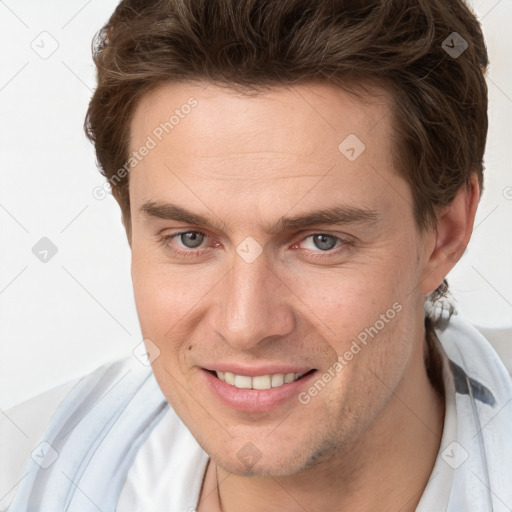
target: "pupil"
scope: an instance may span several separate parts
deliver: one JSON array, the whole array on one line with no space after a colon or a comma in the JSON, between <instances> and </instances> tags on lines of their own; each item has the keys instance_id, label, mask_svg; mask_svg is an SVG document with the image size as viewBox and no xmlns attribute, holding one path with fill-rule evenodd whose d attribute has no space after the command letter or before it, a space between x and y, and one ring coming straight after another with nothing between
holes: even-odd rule
<instances>
[{"instance_id":1,"label":"pupil","mask_svg":"<svg viewBox=\"0 0 512 512\"><path fill-rule=\"evenodd\" d=\"M327 235L319 234L321 235L316 235L314 238L315 244L318 248L324 250L328 250L332 249L335 245L335 241L334 237Z\"/></svg>"},{"instance_id":2,"label":"pupil","mask_svg":"<svg viewBox=\"0 0 512 512\"><path fill-rule=\"evenodd\" d=\"M204 236L199 233L193 232L189 232L187 233L183 233L181 236L182 241L186 247L193 248L198 247L202 242L202 237Z\"/></svg>"}]
</instances>

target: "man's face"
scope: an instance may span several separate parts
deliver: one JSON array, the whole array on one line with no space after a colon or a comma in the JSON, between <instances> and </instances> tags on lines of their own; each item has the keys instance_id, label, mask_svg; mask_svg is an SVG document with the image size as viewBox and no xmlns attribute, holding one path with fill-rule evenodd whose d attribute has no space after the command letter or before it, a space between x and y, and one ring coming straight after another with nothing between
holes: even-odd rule
<instances>
[{"instance_id":1,"label":"man's face","mask_svg":"<svg viewBox=\"0 0 512 512\"><path fill-rule=\"evenodd\" d=\"M169 83L142 99L132 121L131 152L145 145L151 149L130 174L132 241L132 275L139 318L150 356L156 356L152 368L164 395L205 450L226 470L240 474L273 475L291 474L329 458L362 440L383 417L393 391L405 386L421 368L423 308L421 283L427 251L414 223L411 192L406 182L396 174L391 150L389 100L384 93L367 105L333 85L314 83L248 97L212 86ZM175 114L167 133L159 126ZM208 220L184 217L185 212ZM223 371L226 383L215 374ZM329 209L332 215L316 215Z\"/></svg>"}]
</instances>

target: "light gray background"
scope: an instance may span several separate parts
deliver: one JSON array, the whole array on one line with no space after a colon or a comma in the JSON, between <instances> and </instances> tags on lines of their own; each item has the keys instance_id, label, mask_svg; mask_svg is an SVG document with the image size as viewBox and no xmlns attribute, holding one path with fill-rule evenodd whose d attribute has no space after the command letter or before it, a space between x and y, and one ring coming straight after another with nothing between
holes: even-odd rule
<instances>
[{"instance_id":1,"label":"light gray background","mask_svg":"<svg viewBox=\"0 0 512 512\"><path fill-rule=\"evenodd\" d=\"M92 370L101 364L129 354L141 340L129 273L130 255L117 205L110 195L100 201L93 196L93 189L104 184L95 164L93 148L86 139L82 129L86 108L95 85L95 76L90 47L93 35L106 21L117 4L114 0L61 0L48 2L32 0L0 0L0 173L0 215L2 254L0 265L0 408L5 408ZM512 43L512 0L475 0L471 3L482 21L491 61L488 79L490 100L490 128L486 158L486 189L480 205L472 242L449 279L460 311L478 326L508 327L512 325L512 147L512 71L510 66ZM36 258L31 249L43 237L48 237L59 250L46 264Z\"/></svg>"}]
</instances>

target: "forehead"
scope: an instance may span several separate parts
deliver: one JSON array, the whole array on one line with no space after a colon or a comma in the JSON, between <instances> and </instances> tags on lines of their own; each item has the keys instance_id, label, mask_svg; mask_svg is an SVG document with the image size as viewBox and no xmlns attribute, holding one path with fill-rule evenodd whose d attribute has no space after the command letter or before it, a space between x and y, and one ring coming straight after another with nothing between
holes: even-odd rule
<instances>
[{"instance_id":1,"label":"forehead","mask_svg":"<svg viewBox=\"0 0 512 512\"><path fill-rule=\"evenodd\" d=\"M181 82L164 84L142 98L135 109L131 124L131 150L137 149L151 133L160 146L178 146L182 139L187 138L188 145L179 147L179 154L222 156L235 153L246 154L252 151L260 153L271 152L304 156L313 155L316 160L320 153L330 154L347 135L354 134L362 140L371 137L373 146L378 138L380 150L385 150L389 128L391 96L383 89L371 88L371 94L351 85L359 97L333 84L318 82L311 82L289 87L276 87L264 92L248 95L206 83L191 83Z\"/></svg>"},{"instance_id":2,"label":"forehead","mask_svg":"<svg viewBox=\"0 0 512 512\"><path fill-rule=\"evenodd\" d=\"M185 197L204 211L204 197L218 196L220 204L208 209L222 210L222 202L232 203L234 197L258 208L279 201L285 209L300 200L303 206L329 197L351 207L362 201L357 194L367 192L366 199L373 197L376 202L397 201L393 189L387 196L374 190L380 173L390 180L394 167L390 142L390 96L381 89L371 88L371 94L358 90L360 98L332 84L318 82L277 88L250 96L206 83L167 83L141 99L132 118L130 148L132 152L150 144L151 148L130 173L130 194L132 203L165 200L167 195Z\"/></svg>"}]
</instances>

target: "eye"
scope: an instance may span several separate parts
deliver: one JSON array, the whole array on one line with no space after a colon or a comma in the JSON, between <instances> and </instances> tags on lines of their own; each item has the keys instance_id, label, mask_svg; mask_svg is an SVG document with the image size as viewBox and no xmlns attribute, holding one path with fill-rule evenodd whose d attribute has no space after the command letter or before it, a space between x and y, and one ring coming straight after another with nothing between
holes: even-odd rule
<instances>
[{"instance_id":1,"label":"eye","mask_svg":"<svg viewBox=\"0 0 512 512\"><path fill-rule=\"evenodd\" d=\"M320 261L321 259L341 257L355 244L355 240L351 238L344 238L337 236L324 233L314 233L303 238L292 246L293 249L299 248L304 250L304 255L308 258L316 259Z\"/></svg>"},{"instance_id":2,"label":"eye","mask_svg":"<svg viewBox=\"0 0 512 512\"><path fill-rule=\"evenodd\" d=\"M327 235L324 233L315 233L304 238L301 243L304 249L313 250L319 250L323 252L333 250L338 242L344 242L346 241L336 236L331 235ZM310 240L310 242L306 241Z\"/></svg>"},{"instance_id":3,"label":"eye","mask_svg":"<svg viewBox=\"0 0 512 512\"><path fill-rule=\"evenodd\" d=\"M340 238L331 235L323 234L314 234L304 238L303 242L306 240L311 239L313 247L305 247L308 249L319 249L322 251L328 251L332 249L336 246L337 242L341 240Z\"/></svg>"},{"instance_id":4,"label":"eye","mask_svg":"<svg viewBox=\"0 0 512 512\"><path fill-rule=\"evenodd\" d=\"M166 234L159 238L159 243L168 250L180 257L189 257L196 256L204 250L201 246L207 236L203 233L198 231L187 231L173 234Z\"/></svg>"},{"instance_id":5,"label":"eye","mask_svg":"<svg viewBox=\"0 0 512 512\"><path fill-rule=\"evenodd\" d=\"M205 236L203 233L195 231L191 231L189 232L185 232L179 233L174 236L178 241L182 243L185 248L192 249L199 247L204 240Z\"/></svg>"},{"instance_id":6,"label":"eye","mask_svg":"<svg viewBox=\"0 0 512 512\"><path fill-rule=\"evenodd\" d=\"M203 246L204 242L208 239L208 235L201 232L193 231L184 231L173 234L166 234L159 239L159 243L178 257L188 258L204 256L209 253L211 248L216 248L222 246L216 241L211 242L209 247ZM346 249L355 244L353 240L340 237L324 233L313 233L301 239L292 245L293 249L301 248L305 250L305 256L313 258L327 258L342 254Z\"/></svg>"}]
</instances>

